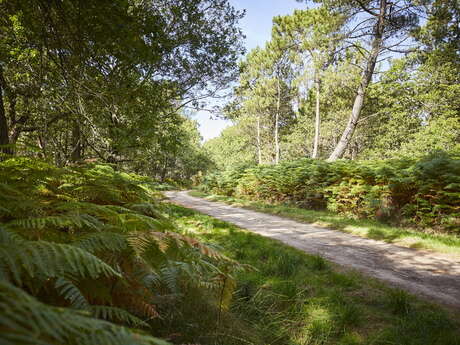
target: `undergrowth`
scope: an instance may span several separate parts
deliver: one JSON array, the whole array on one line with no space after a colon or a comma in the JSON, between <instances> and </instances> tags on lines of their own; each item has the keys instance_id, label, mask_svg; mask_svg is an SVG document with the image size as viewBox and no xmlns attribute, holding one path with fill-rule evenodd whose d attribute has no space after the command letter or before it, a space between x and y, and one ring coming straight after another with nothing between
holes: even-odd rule
<instances>
[{"instance_id":1,"label":"undergrowth","mask_svg":"<svg viewBox=\"0 0 460 345\"><path fill-rule=\"evenodd\" d=\"M170 211L181 229L223 249L224 253L243 264L249 264L252 268L236 273L237 288L229 311L239 323L233 323L234 328L229 328L227 323L221 323L215 330L222 338L214 344L239 345L247 344L262 345L358 345L364 344L381 345L449 345L460 344L460 326L458 322L458 315L422 301L402 291L386 287L382 283L351 271L345 271L318 256L312 256L278 242L238 228L230 224L179 206L171 205Z\"/></svg>"},{"instance_id":2,"label":"undergrowth","mask_svg":"<svg viewBox=\"0 0 460 345\"><path fill-rule=\"evenodd\" d=\"M231 169L206 176L201 187L204 191L228 196L241 197L255 201L276 202L288 202L307 209L328 210L354 219L376 219L391 224L408 225L422 229L428 228L460 236L460 156L456 153L438 152L419 160L409 158L380 161L345 161L327 162L322 160L304 159L283 162L277 165L264 165Z\"/></svg>"},{"instance_id":3,"label":"undergrowth","mask_svg":"<svg viewBox=\"0 0 460 345\"><path fill-rule=\"evenodd\" d=\"M147 344L167 344L153 335L181 344L183 335L164 326L182 319L189 324L199 324L196 315L181 314L182 305L193 302L211 318L224 314L229 305L235 284L231 274L242 267L212 247L179 232L168 217L160 203L155 183L147 178L114 170L111 166L94 164L59 168L39 160L24 158L12 158L0 163L0 344L5 345L36 344L118 344L122 345ZM206 333L206 328L199 326L199 331ZM208 333L215 337L211 329Z\"/></svg>"}]
</instances>

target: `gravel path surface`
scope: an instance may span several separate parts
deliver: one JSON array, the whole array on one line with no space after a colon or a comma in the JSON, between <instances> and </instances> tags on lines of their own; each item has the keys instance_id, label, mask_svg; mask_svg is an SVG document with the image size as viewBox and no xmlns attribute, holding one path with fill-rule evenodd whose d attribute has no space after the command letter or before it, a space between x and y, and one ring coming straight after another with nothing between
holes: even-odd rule
<instances>
[{"instance_id":1,"label":"gravel path surface","mask_svg":"<svg viewBox=\"0 0 460 345\"><path fill-rule=\"evenodd\" d=\"M460 310L460 264L459 259L449 255L405 248L379 241L363 238L333 230L280 217L231 206L224 204L190 196L186 191L165 192L168 198L173 202L206 214L267 237L275 239L311 254L318 254L325 258L342 266L352 268L415 294L420 295Z\"/></svg>"}]
</instances>

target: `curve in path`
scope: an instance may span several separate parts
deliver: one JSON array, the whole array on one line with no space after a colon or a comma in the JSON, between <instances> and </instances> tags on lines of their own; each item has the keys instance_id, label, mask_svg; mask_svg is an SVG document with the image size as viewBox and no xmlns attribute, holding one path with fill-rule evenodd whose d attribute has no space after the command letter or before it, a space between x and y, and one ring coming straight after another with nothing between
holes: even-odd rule
<instances>
[{"instance_id":1,"label":"curve in path","mask_svg":"<svg viewBox=\"0 0 460 345\"><path fill-rule=\"evenodd\" d=\"M299 222L276 216L266 214L190 196L186 191L164 193L172 201L185 207L193 209L267 237L275 239L311 254L317 254L329 260L345 267L350 267L368 275L384 281L418 295L424 296L460 310L460 264L459 260L449 255L405 248L379 241L363 238L329 229Z\"/></svg>"}]
</instances>

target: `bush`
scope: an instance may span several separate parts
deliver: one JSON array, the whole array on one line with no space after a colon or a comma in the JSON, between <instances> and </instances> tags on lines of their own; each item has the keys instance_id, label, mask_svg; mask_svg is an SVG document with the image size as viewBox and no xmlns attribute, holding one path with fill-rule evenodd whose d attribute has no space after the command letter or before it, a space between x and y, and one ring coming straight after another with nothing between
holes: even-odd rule
<instances>
[{"instance_id":1,"label":"bush","mask_svg":"<svg viewBox=\"0 0 460 345\"><path fill-rule=\"evenodd\" d=\"M340 161L329 163L325 161L306 159L290 162L284 162L278 165L264 165L216 174L205 180L205 189L220 194L237 196L271 202L290 202L302 207L316 209L328 209L349 216L359 218L376 218L380 220L415 225L421 227L430 227L460 234L460 162L458 154L439 152L418 161L411 159L398 159L382 161Z\"/></svg>"}]
</instances>

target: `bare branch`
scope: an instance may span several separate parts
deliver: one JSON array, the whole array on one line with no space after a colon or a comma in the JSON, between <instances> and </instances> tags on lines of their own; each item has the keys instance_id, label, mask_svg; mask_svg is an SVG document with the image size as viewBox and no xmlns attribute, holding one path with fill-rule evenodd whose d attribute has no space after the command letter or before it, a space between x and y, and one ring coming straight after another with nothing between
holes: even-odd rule
<instances>
[{"instance_id":1,"label":"bare branch","mask_svg":"<svg viewBox=\"0 0 460 345\"><path fill-rule=\"evenodd\" d=\"M378 17L378 14L372 11L365 6L362 1L358 0L356 0L356 1L362 9L363 10L369 14L373 16Z\"/></svg>"}]
</instances>

